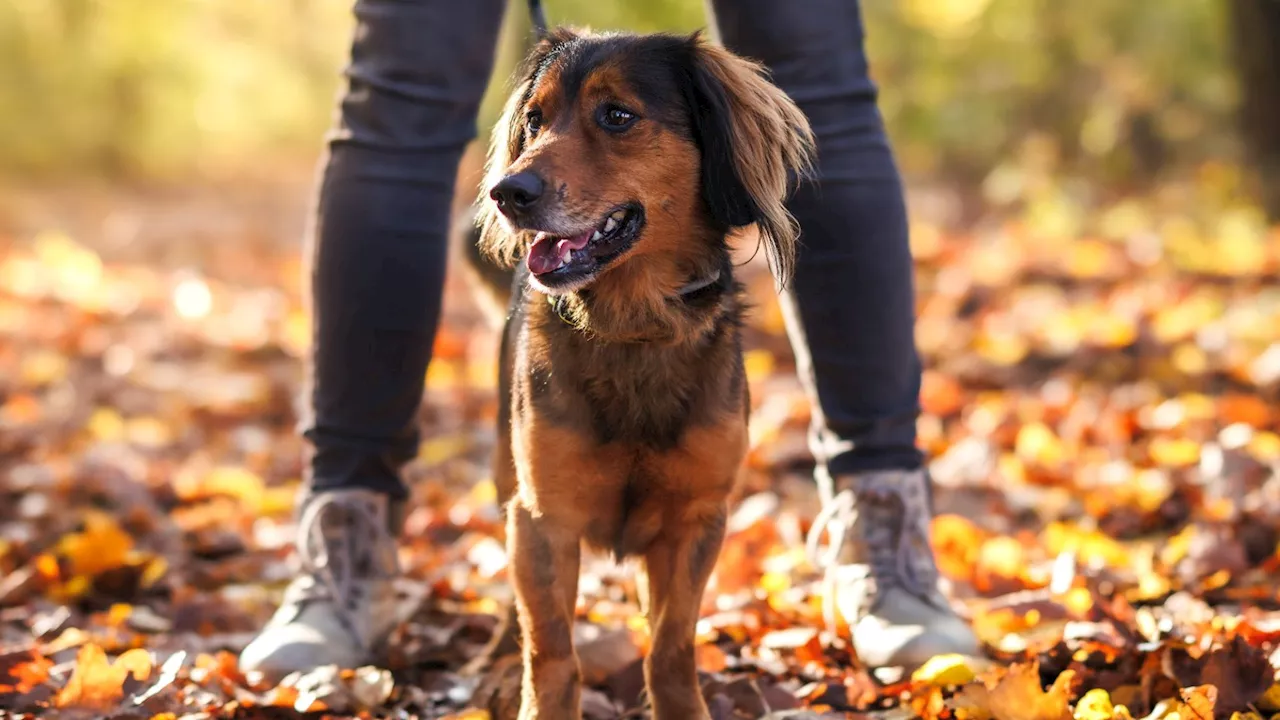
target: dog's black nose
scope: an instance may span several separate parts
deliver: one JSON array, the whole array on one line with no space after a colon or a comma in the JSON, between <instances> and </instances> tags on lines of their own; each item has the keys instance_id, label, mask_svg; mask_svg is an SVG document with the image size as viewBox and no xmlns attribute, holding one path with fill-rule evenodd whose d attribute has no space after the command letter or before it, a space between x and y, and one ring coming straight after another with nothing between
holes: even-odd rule
<instances>
[{"instance_id":1,"label":"dog's black nose","mask_svg":"<svg viewBox=\"0 0 1280 720\"><path fill-rule=\"evenodd\" d=\"M493 186L490 192L490 196L497 204L500 210L506 213L528 210L543 196L545 185L541 177L532 171L522 171L505 177Z\"/></svg>"}]
</instances>

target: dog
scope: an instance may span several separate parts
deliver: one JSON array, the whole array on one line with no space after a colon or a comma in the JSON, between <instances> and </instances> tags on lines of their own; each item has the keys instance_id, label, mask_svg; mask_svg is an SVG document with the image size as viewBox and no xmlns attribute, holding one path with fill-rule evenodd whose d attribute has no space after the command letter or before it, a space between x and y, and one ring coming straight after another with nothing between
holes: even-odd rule
<instances>
[{"instance_id":1,"label":"dog","mask_svg":"<svg viewBox=\"0 0 1280 720\"><path fill-rule=\"evenodd\" d=\"M710 718L696 678L694 639L701 599L723 542L729 501L748 447L749 400L740 336L745 301L731 261L731 241L753 225L780 286L790 280L799 230L784 204L796 183L811 175L814 141L807 119L760 65L695 35L598 33L557 27L539 41L526 58L491 140L469 256L479 278L507 301L501 341L495 484L503 506L522 651L521 719L580 719L581 676L572 636L582 546L640 561L652 645L643 667L656 720Z\"/></svg>"}]
</instances>

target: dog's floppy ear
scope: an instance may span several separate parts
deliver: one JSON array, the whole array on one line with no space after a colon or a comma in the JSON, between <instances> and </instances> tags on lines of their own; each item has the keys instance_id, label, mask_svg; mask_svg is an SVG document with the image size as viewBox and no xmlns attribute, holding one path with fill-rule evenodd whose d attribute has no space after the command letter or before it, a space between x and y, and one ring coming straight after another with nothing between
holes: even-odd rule
<instances>
[{"instance_id":1,"label":"dog's floppy ear","mask_svg":"<svg viewBox=\"0 0 1280 720\"><path fill-rule=\"evenodd\" d=\"M811 173L814 140L807 118L782 90L769 80L763 66L707 42L698 32L689 39L692 55L686 92L692 115L692 132L701 152L702 192L713 218L727 229L755 223L780 286L787 284L793 268L798 227L785 205L793 180Z\"/></svg>"},{"instance_id":2,"label":"dog's floppy ear","mask_svg":"<svg viewBox=\"0 0 1280 720\"><path fill-rule=\"evenodd\" d=\"M483 254L500 265L509 267L514 265L523 249L515 236L503 226L500 213L487 196L488 190L506 174L507 169L524 150L525 136L525 119L522 111L529 100L539 76L546 66L563 47L579 36L568 28L556 28L536 44L515 74L518 79L491 134L485 173L479 193L477 220L480 230L478 244Z\"/></svg>"}]
</instances>

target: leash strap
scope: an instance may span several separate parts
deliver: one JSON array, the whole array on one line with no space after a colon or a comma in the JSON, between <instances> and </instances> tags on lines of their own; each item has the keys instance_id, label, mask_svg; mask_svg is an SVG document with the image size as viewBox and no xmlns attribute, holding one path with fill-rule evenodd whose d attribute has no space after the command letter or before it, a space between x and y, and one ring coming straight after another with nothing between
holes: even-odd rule
<instances>
[{"instance_id":1,"label":"leash strap","mask_svg":"<svg viewBox=\"0 0 1280 720\"><path fill-rule=\"evenodd\" d=\"M528 0L528 5L533 27L536 37L540 40L546 37L548 30L548 26L546 17L541 0Z\"/></svg>"}]
</instances>

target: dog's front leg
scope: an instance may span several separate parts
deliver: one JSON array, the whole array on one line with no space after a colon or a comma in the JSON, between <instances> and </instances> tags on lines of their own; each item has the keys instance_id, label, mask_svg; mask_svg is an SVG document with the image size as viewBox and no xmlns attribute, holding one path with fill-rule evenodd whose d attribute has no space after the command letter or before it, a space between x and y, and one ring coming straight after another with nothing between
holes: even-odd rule
<instances>
[{"instance_id":1,"label":"dog's front leg","mask_svg":"<svg viewBox=\"0 0 1280 720\"><path fill-rule=\"evenodd\" d=\"M697 620L703 594L723 542L727 510L721 506L689 523L682 523L659 536L645 554L645 566L649 589L649 622L653 639L652 649L644 664L646 682L652 702L655 720L702 720L710 717L697 680L694 647Z\"/></svg>"},{"instance_id":2,"label":"dog's front leg","mask_svg":"<svg viewBox=\"0 0 1280 720\"><path fill-rule=\"evenodd\" d=\"M517 608L522 633L524 669L520 720L572 720L580 717L581 676L572 636L580 563L580 536L544 516L535 516L517 500L508 510L508 545L514 573Z\"/></svg>"}]
</instances>

